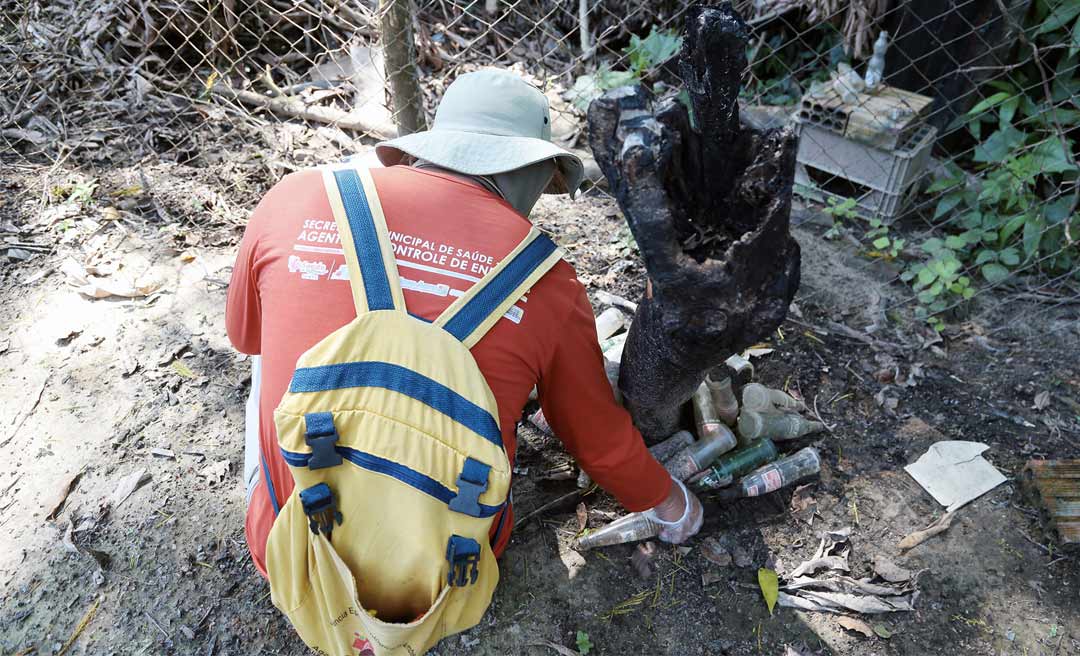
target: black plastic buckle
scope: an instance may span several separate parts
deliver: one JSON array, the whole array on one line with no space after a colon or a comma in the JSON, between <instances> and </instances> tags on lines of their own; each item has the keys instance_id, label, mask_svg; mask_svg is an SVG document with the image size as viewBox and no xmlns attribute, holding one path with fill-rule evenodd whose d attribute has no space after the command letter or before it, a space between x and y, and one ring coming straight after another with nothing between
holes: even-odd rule
<instances>
[{"instance_id":1,"label":"black plastic buckle","mask_svg":"<svg viewBox=\"0 0 1080 656\"><path fill-rule=\"evenodd\" d=\"M320 483L316 485L301 491L299 495L303 509L309 520L309 528L315 534L323 533L329 540L334 524L342 524L343 517L336 507L336 501L327 483Z\"/></svg>"},{"instance_id":2,"label":"black plastic buckle","mask_svg":"<svg viewBox=\"0 0 1080 656\"><path fill-rule=\"evenodd\" d=\"M312 470L336 466L342 463L342 457L335 449L339 437L333 422L333 416L331 412L305 413L305 442L313 450L307 467Z\"/></svg>"},{"instance_id":3,"label":"black plastic buckle","mask_svg":"<svg viewBox=\"0 0 1080 656\"><path fill-rule=\"evenodd\" d=\"M480 558L480 544L475 540L452 534L448 542L446 558L449 565L449 571L447 577L447 583L451 586L462 587L475 583L478 577L478 565Z\"/></svg>"}]
</instances>

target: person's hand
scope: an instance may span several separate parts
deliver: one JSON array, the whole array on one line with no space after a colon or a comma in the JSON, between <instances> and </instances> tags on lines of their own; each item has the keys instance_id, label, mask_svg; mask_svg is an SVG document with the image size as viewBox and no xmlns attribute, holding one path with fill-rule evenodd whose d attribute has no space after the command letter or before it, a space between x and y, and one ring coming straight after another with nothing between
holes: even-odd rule
<instances>
[{"instance_id":1,"label":"person's hand","mask_svg":"<svg viewBox=\"0 0 1080 656\"><path fill-rule=\"evenodd\" d=\"M703 523L703 509L700 502L694 494L689 491L681 481L673 479L673 484L667 498L660 504L646 512L655 523L662 527L658 535L659 539L667 543L680 544L696 534L700 529Z\"/></svg>"}]
</instances>

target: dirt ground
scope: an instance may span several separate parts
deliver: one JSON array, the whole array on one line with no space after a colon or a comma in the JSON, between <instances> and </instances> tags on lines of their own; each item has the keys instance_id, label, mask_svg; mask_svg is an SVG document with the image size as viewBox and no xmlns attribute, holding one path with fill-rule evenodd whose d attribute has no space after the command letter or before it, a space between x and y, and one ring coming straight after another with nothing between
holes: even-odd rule
<instances>
[{"instance_id":1,"label":"dirt ground","mask_svg":"<svg viewBox=\"0 0 1080 656\"><path fill-rule=\"evenodd\" d=\"M438 645L436 654L553 654L548 641L576 652L576 632L587 632L594 654L782 655L789 646L801 654L1002 654L1057 656L1080 653L1080 572L1077 552L1063 550L1015 479L1029 457L1080 457L1080 328L1076 306L1049 307L999 295L980 295L968 316L955 318L939 341L913 320L889 265L868 260L844 242L826 241L811 214L798 213L804 267L797 311L768 344L773 352L755 359L758 381L800 392L832 429L784 447L817 446L826 465L796 511L791 490L727 504L705 497L706 525L685 550L662 546L651 578L641 578L630 564L631 545L580 554L568 548L578 529L574 497L519 524L501 565L502 583L482 625ZM0 181L0 231L6 239L37 246L26 260L0 262L0 587L0 654L300 654L306 651L269 600L269 589L248 558L243 531L242 436L250 363L231 349L223 330L225 290L244 219L268 179L265 170L222 164L115 170L84 199L72 201L72 185L89 178L72 167L9 167ZM813 554L821 531L851 526L852 576L869 575L874 556L885 555L920 574L917 611L866 618L890 637L868 637L842 629L834 615L779 608L770 616L756 583L759 566L785 573ZM637 298L645 280L616 207L600 195L580 199L544 198L533 218L558 238L589 287ZM942 508L901 469L940 439L978 440L991 446L986 456L1011 480L960 511L950 530L901 556L897 541L941 516ZM576 488L573 480L541 480L545 472L568 459L557 442L523 425L515 493L519 518ZM69 260L106 274L134 272L155 291L136 298L89 299L73 287ZM615 517L619 509L602 492L583 497L591 528ZM723 568L700 554L705 537L716 537L736 558ZM118 485L143 469L150 480L122 500L114 498ZM1049 391L1049 406L1037 410L1034 398Z\"/></svg>"}]
</instances>

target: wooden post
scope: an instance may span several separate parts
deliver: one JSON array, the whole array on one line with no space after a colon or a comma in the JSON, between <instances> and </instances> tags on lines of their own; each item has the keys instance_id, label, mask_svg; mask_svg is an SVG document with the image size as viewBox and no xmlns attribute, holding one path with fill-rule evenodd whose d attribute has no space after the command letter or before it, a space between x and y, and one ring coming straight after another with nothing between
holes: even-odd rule
<instances>
[{"instance_id":1,"label":"wooden post","mask_svg":"<svg viewBox=\"0 0 1080 656\"><path fill-rule=\"evenodd\" d=\"M416 62L416 52L413 38L410 0L380 0L380 21L381 39L391 96L393 113L399 136L426 129L423 107L423 97L419 86Z\"/></svg>"}]
</instances>

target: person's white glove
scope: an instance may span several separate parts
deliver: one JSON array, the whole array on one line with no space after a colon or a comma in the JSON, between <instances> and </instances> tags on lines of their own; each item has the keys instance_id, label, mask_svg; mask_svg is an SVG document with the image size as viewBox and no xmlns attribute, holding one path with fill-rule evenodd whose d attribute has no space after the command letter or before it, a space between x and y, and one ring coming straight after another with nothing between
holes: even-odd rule
<instances>
[{"instance_id":1,"label":"person's white glove","mask_svg":"<svg viewBox=\"0 0 1080 656\"><path fill-rule=\"evenodd\" d=\"M648 517L660 527L659 539L667 543L680 544L696 534L700 529L703 523L703 509L700 502L694 494L680 481L673 479L674 484L668 498L657 506L645 512Z\"/></svg>"}]
</instances>

